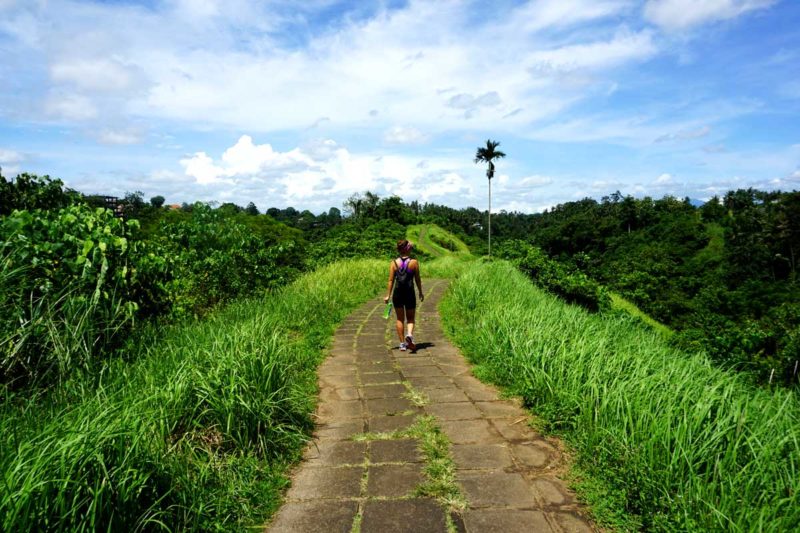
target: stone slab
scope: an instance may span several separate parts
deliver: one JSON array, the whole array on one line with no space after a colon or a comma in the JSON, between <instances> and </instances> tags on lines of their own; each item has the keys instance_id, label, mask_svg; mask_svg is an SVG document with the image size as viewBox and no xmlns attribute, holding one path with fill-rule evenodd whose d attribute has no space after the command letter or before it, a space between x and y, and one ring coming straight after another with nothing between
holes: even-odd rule
<instances>
[{"instance_id":1,"label":"stone slab","mask_svg":"<svg viewBox=\"0 0 800 533\"><path fill-rule=\"evenodd\" d=\"M366 428L363 420L341 420L318 424L314 432L315 438L322 440L344 440L349 439L355 435L363 433Z\"/></svg>"},{"instance_id":2,"label":"stone slab","mask_svg":"<svg viewBox=\"0 0 800 533\"><path fill-rule=\"evenodd\" d=\"M363 411L361 401L357 400L346 400L348 401L327 402L320 405L318 415L320 420L325 421L340 420L358 418L363 417Z\"/></svg>"},{"instance_id":3,"label":"stone slab","mask_svg":"<svg viewBox=\"0 0 800 533\"><path fill-rule=\"evenodd\" d=\"M593 531L586 519L570 512L558 512L553 515L556 522L565 533L590 533Z\"/></svg>"},{"instance_id":4,"label":"stone slab","mask_svg":"<svg viewBox=\"0 0 800 533\"><path fill-rule=\"evenodd\" d=\"M497 392L483 386L463 386L462 389L467 396L473 401L477 402L484 401L492 401L497 400L499 396ZM455 379L462 376L456 376Z\"/></svg>"},{"instance_id":5,"label":"stone slab","mask_svg":"<svg viewBox=\"0 0 800 533\"><path fill-rule=\"evenodd\" d=\"M574 500L564 483L559 480L541 478L533 479L532 485L540 496L545 504L551 506L558 506L566 504L571 504Z\"/></svg>"},{"instance_id":6,"label":"stone slab","mask_svg":"<svg viewBox=\"0 0 800 533\"><path fill-rule=\"evenodd\" d=\"M410 410L415 411L416 409L412 402L405 398L379 398L375 399L370 399L365 401L367 412L372 416L393 415L398 415Z\"/></svg>"},{"instance_id":7,"label":"stone slab","mask_svg":"<svg viewBox=\"0 0 800 533\"><path fill-rule=\"evenodd\" d=\"M526 413L522 409L510 402L500 401L489 401L485 402L476 402L475 405L487 418L509 418L526 416Z\"/></svg>"},{"instance_id":8,"label":"stone slab","mask_svg":"<svg viewBox=\"0 0 800 533\"><path fill-rule=\"evenodd\" d=\"M292 478L292 485L287 494L287 499L292 500L331 499L354 498L360 496L361 479L363 471L363 467L348 467L334 468L322 467L316 468L308 466L302 469Z\"/></svg>"},{"instance_id":9,"label":"stone slab","mask_svg":"<svg viewBox=\"0 0 800 533\"><path fill-rule=\"evenodd\" d=\"M426 391L426 392L431 402L444 402L448 403L461 402L469 402L469 398L461 390L454 386L450 388L430 389Z\"/></svg>"},{"instance_id":10,"label":"stone slab","mask_svg":"<svg viewBox=\"0 0 800 533\"><path fill-rule=\"evenodd\" d=\"M356 372L357 368L355 364L351 364L330 364L325 366L321 369L321 373L326 376L354 376Z\"/></svg>"},{"instance_id":11,"label":"stone slab","mask_svg":"<svg viewBox=\"0 0 800 533\"><path fill-rule=\"evenodd\" d=\"M374 441L370 443L369 452L371 463L395 463L399 462L412 463L422 462L422 457L418 449L419 444L417 440L413 439L396 439L394 440L384 440Z\"/></svg>"},{"instance_id":12,"label":"stone slab","mask_svg":"<svg viewBox=\"0 0 800 533\"><path fill-rule=\"evenodd\" d=\"M369 467L368 471L367 494L371 497L382 497L397 498L411 495L416 487L422 482L423 478L419 464L407 464L405 465L381 465Z\"/></svg>"},{"instance_id":13,"label":"stone slab","mask_svg":"<svg viewBox=\"0 0 800 533\"><path fill-rule=\"evenodd\" d=\"M512 456L505 444L456 444L451 446L451 451L458 470L487 469L505 469L513 466Z\"/></svg>"},{"instance_id":14,"label":"stone slab","mask_svg":"<svg viewBox=\"0 0 800 533\"><path fill-rule=\"evenodd\" d=\"M401 384L389 384L387 385L382 385L366 386L361 388L361 395L366 399L393 398L399 398L408 391L405 386Z\"/></svg>"},{"instance_id":15,"label":"stone slab","mask_svg":"<svg viewBox=\"0 0 800 533\"><path fill-rule=\"evenodd\" d=\"M449 377L443 376L425 376L423 377L407 377L407 381L415 388L423 390L439 388L449 388L453 386L453 383Z\"/></svg>"},{"instance_id":16,"label":"stone slab","mask_svg":"<svg viewBox=\"0 0 800 533\"><path fill-rule=\"evenodd\" d=\"M434 403L425 407L425 411L441 420L472 420L482 418L482 414L478 411L472 403L464 402L456 403Z\"/></svg>"},{"instance_id":17,"label":"stone slab","mask_svg":"<svg viewBox=\"0 0 800 533\"><path fill-rule=\"evenodd\" d=\"M445 375L438 366L406 366L408 365L402 367L402 371L405 377L432 377L436 376L441 377Z\"/></svg>"},{"instance_id":18,"label":"stone slab","mask_svg":"<svg viewBox=\"0 0 800 533\"><path fill-rule=\"evenodd\" d=\"M377 361L363 361L356 364L356 366L360 372L364 373L385 372L390 372L395 370L394 365L390 361L386 360L381 360Z\"/></svg>"},{"instance_id":19,"label":"stone slab","mask_svg":"<svg viewBox=\"0 0 800 533\"><path fill-rule=\"evenodd\" d=\"M498 419L493 419L492 424L497 431L506 439L510 441L530 441L534 439L539 435L527 424L527 417L518 417L520 418Z\"/></svg>"},{"instance_id":20,"label":"stone slab","mask_svg":"<svg viewBox=\"0 0 800 533\"><path fill-rule=\"evenodd\" d=\"M355 373L351 375L321 376L319 380L323 386L334 388L336 389L341 388L348 388L356 385L356 376Z\"/></svg>"},{"instance_id":21,"label":"stone slab","mask_svg":"<svg viewBox=\"0 0 800 533\"><path fill-rule=\"evenodd\" d=\"M520 444L512 444L511 449L512 453L520 465L524 467L537 469L542 468L552 462L553 458L550 446L543 446L535 441L533 442L527 442Z\"/></svg>"},{"instance_id":22,"label":"stone slab","mask_svg":"<svg viewBox=\"0 0 800 533\"><path fill-rule=\"evenodd\" d=\"M320 398L321 402L331 402L351 400L358 400L360 397L357 387L351 387L335 389L327 387L320 390Z\"/></svg>"},{"instance_id":23,"label":"stone slab","mask_svg":"<svg viewBox=\"0 0 800 533\"><path fill-rule=\"evenodd\" d=\"M537 505L535 493L531 487L520 474L494 471L487 472L459 471L456 476L463 489L470 508L495 507L529 508Z\"/></svg>"},{"instance_id":24,"label":"stone slab","mask_svg":"<svg viewBox=\"0 0 800 533\"><path fill-rule=\"evenodd\" d=\"M271 533L318 533L324 523L324 530L333 533L350 533L357 510L358 504L354 501L324 501L315 501L287 503L283 505L273 521L266 529Z\"/></svg>"},{"instance_id":25,"label":"stone slab","mask_svg":"<svg viewBox=\"0 0 800 533\"><path fill-rule=\"evenodd\" d=\"M348 464L351 465L358 465L364 462L367 445L366 442L342 441L321 441L317 443L313 442L308 445L304 454L304 459L308 460L310 466L335 466Z\"/></svg>"},{"instance_id":26,"label":"stone slab","mask_svg":"<svg viewBox=\"0 0 800 533\"><path fill-rule=\"evenodd\" d=\"M368 428L370 432L375 432L379 433L390 432L397 430L405 429L414 424L415 416L411 415L400 415L396 416L378 416L370 417L367 421Z\"/></svg>"},{"instance_id":27,"label":"stone slab","mask_svg":"<svg viewBox=\"0 0 800 533\"><path fill-rule=\"evenodd\" d=\"M466 533L549 533L553 531L546 519L543 512L530 510L486 509L468 510L464 513L464 520Z\"/></svg>"},{"instance_id":28,"label":"stone slab","mask_svg":"<svg viewBox=\"0 0 800 533\"><path fill-rule=\"evenodd\" d=\"M365 501L363 516L360 529L361 533L446 533L447 529L444 511L435 501L428 499L412 499L408 500Z\"/></svg>"},{"instance_id":29,"label":"stone slab","mask_svg":"<svg viewBox=\"0 0 800 533\"><path fill-rule=\"evenodd\" d=\"M490 424L485 420L465 420L463 421L442 421L440 425L443 431L454 444L491 444L502 443L503 439L492 430Z\"/></svg>"}]
</instances>

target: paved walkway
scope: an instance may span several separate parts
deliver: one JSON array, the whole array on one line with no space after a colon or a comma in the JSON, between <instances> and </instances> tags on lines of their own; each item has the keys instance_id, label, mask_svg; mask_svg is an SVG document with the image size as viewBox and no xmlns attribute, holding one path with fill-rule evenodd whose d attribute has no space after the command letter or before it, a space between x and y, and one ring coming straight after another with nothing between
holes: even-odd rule
<instances>
[{"instance_id":1,"label":"paved walkway","mask_svg":"<svg viewBox=\"0 0 800 533\"><path fill-rule=\"evenodd\" d=\"M448 283L443 280L426 280L427 300L419 307L415 337L418 341L418 353L399 352L393 331L394 319L382 319L383 303L370 301L345 320L335 337L330 356L319 368L321 395L316 435L306 451L306 459L295 472L286 501L267 530L274 532L447 532L446 507L435 500L413 496L416 487L424 480L423 459L415 439L372 440L369 435L390 433L410 426L419 414L432 414L451 443L450 452L456 467L456 478L467 503L466 510L450 513L450 528L468 532L589 532L594 530L583 517L573 495L555 475L563 467L559 450L527 426L527 414L516 402L498 399L498 391L474 378L461 354L443 335L436 307ZM428 403L420 408L412 400L423 397Z\"/></svg>"}]
</instances>

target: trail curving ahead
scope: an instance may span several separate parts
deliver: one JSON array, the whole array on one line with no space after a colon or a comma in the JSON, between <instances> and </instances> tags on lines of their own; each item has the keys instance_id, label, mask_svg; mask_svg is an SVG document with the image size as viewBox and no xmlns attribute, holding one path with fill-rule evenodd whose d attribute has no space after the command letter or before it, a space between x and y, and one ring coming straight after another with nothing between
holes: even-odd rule
<instances>
[{"instance_id":1,"label":"trail curving ahead","mask_svg":"<svg viewBox=\"0 0 800 533\"><path fill-rule=\"evenodd\" d=\"M373 301L364 304L342 323L335 337L329 358L319 367L320 399L317 430L305 453L305 460L296 470L284 504L267 529L272 532L332 531L369 533L416 532L595 532L574 496L558 476L565 468L556 442L542 437L527 425L528 415L517 402L499 399L498 391L474 378L466 361L443 334L436 307L449 283L445 280L428 280L429 296L418 306L417 353L399 352L392 331L393 321L381 318L382 303ZM431 441L445 445L433 451L441 455L432 462Z\"/></svg>"}]
</instances>

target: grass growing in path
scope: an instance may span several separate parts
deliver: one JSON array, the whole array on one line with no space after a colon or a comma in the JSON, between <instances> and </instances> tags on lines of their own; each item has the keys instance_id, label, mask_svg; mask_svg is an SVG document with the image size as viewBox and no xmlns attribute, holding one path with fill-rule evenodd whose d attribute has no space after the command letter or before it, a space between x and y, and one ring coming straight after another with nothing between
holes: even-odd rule
<instances>
[{"instance_id":1,"label":"grass growing in path","mask_svg":"<svg viewBox=\"0 0 800 533\"><path fill-rule=\"evenodd\" d=\"M452 513L458 513L466 509L466 500L456 482L455 465L450 454L450 443L448 438L443 434L434 417L427 415L421 415L416 417L413 424L407 428L390 432L376 433L372 432L359 434L352 437L354 441L371 441L405 439L417 439L419 443L419 449L423 456L425 480L415 489L414 496L425 497L436 499L445 510L448 530L455 533L456 528L452 518ZM420 398L420 394L407 385L411 396Z\"/></svg>"},{"instance_id":2,"label":"grass growing in path","mask_svg":"<svg viewBox=\"0 0 800 533\"><path fill-rule=\"evenodd\" d=\"M229 530L263 522L277 504L287 462L296 460L312 424L310 416L316 400L316 368L334 328L354 307L382 290L388 266L380 260L335 262L268 296L235 303L202 322L142 333L130 347L128 361L115 360L98 376L74 379L41 398L28 399L6 394L0 406L0 519L4 531L67 530Z\"/></svg>"},{"instance_id":3,"label":"grass growing in path","mask_svg":"<svg viewBox=\"0 0 800 533\"><path fill-rule=\"evenodd\" d=\"M704 357L687 355L669 347L660 335L627 318L593 315L563 303L535 288L525 277L505 262L475 264L454 282L440 307L447 331L484 375L521 397L550 428L564 434L577 451L579 466L604 482L606 496L616 498L623 511L640 518L642 528L667 531L790 531L800 523L800 407L796 393L784 390L771 391L752 388L737 377L711 366Z\"/></svg>"}]
</instances>

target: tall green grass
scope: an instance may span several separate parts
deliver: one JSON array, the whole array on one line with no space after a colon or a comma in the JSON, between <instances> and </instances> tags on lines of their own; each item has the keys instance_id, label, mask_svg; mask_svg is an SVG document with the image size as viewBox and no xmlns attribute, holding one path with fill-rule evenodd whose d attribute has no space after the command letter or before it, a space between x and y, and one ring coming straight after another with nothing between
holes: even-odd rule
<instances>
[{"instance_id":1,"label":"tall green grass","mask_svg":"<svg viewBox=\"0 0 800 533\"><path fill-rule=\"evenodd\" d=\"M407 239L413 242L418 249L424 253L435 257L446 256L451 254L466 255L470 254L468 246L456 236L449 232L434 224L420 224L408 226L406 235Z\"/></svg>"},{"instance_id":2,"label":"tall green grass","mask_svg":"<svg viewBox=\"0 0 800 533\"><path fill-rule=\"evenodd\" d=\"M791 531L800 525L800 407L796 393L784 390L771 391L752 388L735 376L711 366L705 358L683 353L669 347L661 336L630 319L589 314L540 291L508 263L476 264L454 282L441 307L448 332L478 366L477 373L518 393L549 428L564 434L577 450L579 466L603 480L606 497L615 497L628 516L638 517L641 528L668 531Z\"/></svg>"},{"instance_id":3,"label":"tall green grass","mask_svg":"<svg viewBox=\"0 0 800 533\"><path fill-rule=\"evenodd\" d=\"M48 393L33 398L5 391L0 410L0 520L5 531L64 530L231 530L263 522L277 504L286 465L296 459L312 425L310 416L316 399L316 368L336 324L358 304L382 291L388 266L381 261L363 260L334 263L266 296L235 303L201 322L143 331L128 347L128 358L111 361L101 373L75 377Z\"/></svg>"}]
</instances>

